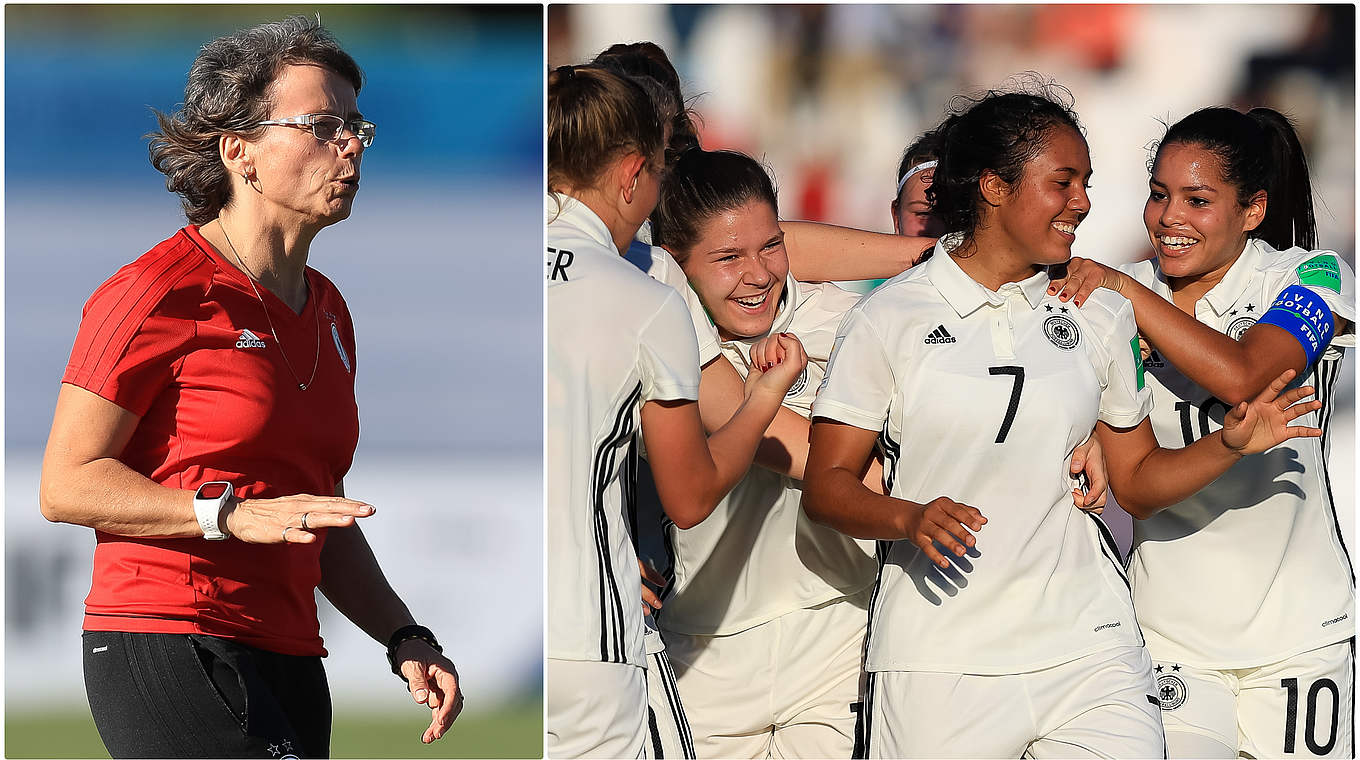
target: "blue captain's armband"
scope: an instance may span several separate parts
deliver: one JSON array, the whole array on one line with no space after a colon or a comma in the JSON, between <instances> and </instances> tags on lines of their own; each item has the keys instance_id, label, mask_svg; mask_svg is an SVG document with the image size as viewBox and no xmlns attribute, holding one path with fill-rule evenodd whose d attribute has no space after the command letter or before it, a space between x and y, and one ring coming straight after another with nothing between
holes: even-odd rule
<instances>
[{"instance_id":1,"label":"blue captain's armband","mask_svg":"<svg viewBox=\"0 0 1360 760\"><path fill-rule=\"evenodd\" d=\"M1282 290L1257 324L1272 324L1285 330L1299 341L1305 351L1308 366L1313 363L1332 338L1334 330L1334 318L1329 306L1314 291L1299 285L1291 285Z\"/></svg>"}]
</instances>

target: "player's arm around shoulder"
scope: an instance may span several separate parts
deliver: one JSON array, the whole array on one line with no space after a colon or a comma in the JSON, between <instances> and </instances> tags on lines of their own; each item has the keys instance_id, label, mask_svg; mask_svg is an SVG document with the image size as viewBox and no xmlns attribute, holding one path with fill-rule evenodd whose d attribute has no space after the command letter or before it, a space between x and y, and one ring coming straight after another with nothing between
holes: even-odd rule
<instances>
[{"instance_id":1,"label":"player's arm around shoulder","mask_svg":"<svg viewBox=\"0 0 1360 760\"><path fill-rule=\"evenodd\" d=\"M1320 329L1292 338L1287 327L1303 325L1281 314L1271 320L1263 318L1236 340L1188 314L1149 288L1153 270L1150 262L1137 262L1118 271L1084 259L1072 259L1066 281L1055 281L1060 300L1070 300L1084 307L1090 300L1115 290L1132 302L1140 334L1182 373L1232 406L1253 399L1287 368L1301 374L1313 361L1321 338ZM1335 256L1320 255L1312 277L1335 285L1334 294L1340 294L1347 269L1334 265L1325 265L1328 258L1335 260ZM1310 294L1294 293L1302 298L1282 300L1272 292L1276 305L1303 303L1310 315L1318 315L1325 300L1314 286L1309 288ZM1264 275L1283 286L1298 282L1301 276L1289 271L1284 279L1268 271ZM1279 270L1284 254L1275 251L1266 268Z\"/></svg>"}]
</instances>

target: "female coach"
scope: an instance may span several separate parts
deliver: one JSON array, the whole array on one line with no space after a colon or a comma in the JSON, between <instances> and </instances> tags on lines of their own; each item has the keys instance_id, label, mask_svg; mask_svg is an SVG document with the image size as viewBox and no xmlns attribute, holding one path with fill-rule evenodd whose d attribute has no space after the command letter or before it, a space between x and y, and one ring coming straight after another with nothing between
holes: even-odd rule
<instances>
[{"instance_id":1,"label":"female coach","mask_svg":"<svg viewBox=\"0 0 1360 760\"><path fill-rule=\"evenodd\" d=\"M1287 427L1288 421L1318 407L1317 402L1298 403L1308 388L1278 394L1294 373L1288 371L1252 401L1234 407L1224 428L1181 450L1159 449L1146 416L1152 403L1138 364L1132 308L1115 294L1098 295L1080 312L1047 295L1047 266L1067 262L1076 229L1089 211L1090 156L1073 112L1044 85L1031 94L991 92L945 121L941 158L931 187L935 208L952 230L927 261L864 298L840 326L824 386L817 398L803 503L810 516L855 537L885 540L871 611L867 648L866 738L870 757L1057 757L1079 750L1093 755L1151 757L1165 751L1151 662L1139 633L1124 572L1104 524L1067 506L1071 486L1065 457L1096 426L1115 491L1142 504L1171 504L1207 484L1243 456L1297 435L1320 435L1318 430ZM885 453L889 497L872 493L858 478L876 443ZM985 732L975 730L978 712L991 716Z\"/></svg>"},{"instance_id":2,"label":"female coach","mask_svg":"<svg viewBox=\"0 0 1360 760\"><path fill-rule=\"evenodd\" d=\"M1353 757L1351 715L1354 696L1354 590L1352 570L1331 494L1325 438L1292 440L1233 468L1208 487L1164 510L1136 510L1130 572L1138 618L1159 671L1164 723L1172 757ZM1326 429L1344 347L1354 347L1354 275L1349 265L1332 251L1317 250L1309 174L1301 144L1286 117L1270 109L1205 108L1170 126L1155 153L1143 219L1158 258L1126 266L1123 273L1087 260L1074 259L1059 297L1083 304L1097 286L1112 288L1130 300L1139 329L1152 346L1146 363L1155 404L1152 420L1159 441L1183 446L1219 427L1225 409L1265 387L1271 377L1288 368L1318 387L1322 408L1302 421Z\"/></svg>"},{"instance_id":3,"label":"female coach","mask_svg":"<svg viewBox=\"0 0 1360 760\"><path fill-rule=\"evenodd\" d=\"M307 264L312 242L321 229L348 218L359 184L361 160L376 131L357 109L362 72L319 22L295 16L214 40L203 47L190 70L182 110L160 118L149 155L181 202L190 224L115 274L89 298L63 380L43 464L40 501L46 519L92 527L98 539L82 640L87 693L99 733L112 756L266 757L280 752L316 758L328 755L331 714L313 590L319 588L346 617L387 647L391 666L433 715L422 742L442 737L463 706L455 668L389 587L356 521L375 512L369 504L345 498L342 484L358 439L354 334L345 303L333 284Z\"/></svg>"}]
</instances>

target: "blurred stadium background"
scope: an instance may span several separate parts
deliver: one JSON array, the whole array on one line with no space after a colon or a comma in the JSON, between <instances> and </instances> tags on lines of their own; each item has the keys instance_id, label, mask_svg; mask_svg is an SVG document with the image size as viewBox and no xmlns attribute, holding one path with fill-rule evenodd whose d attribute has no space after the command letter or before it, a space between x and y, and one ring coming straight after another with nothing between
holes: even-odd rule
<instances>
[{"instance_id":1,"label":"blurred stadium background","mask_svg":"<svg viewBox=\"0 0 1360 760\"><path fill-rule=\"evenodd\" d=\"M1271 106L1295 118L1310 161L1321 245L1355 264L1355 5L845 5L731 5L552 5L548 11L548 66L587 62L612 43L651 40L665 48L680 73L686 97L698 114L703 146L741 150L765 162L777 176L782 218L815 220L891 233L889 205L895 194L897 164L908 143L941 120L952 96L993 88L1019 72L1038 71L1070 89L1088 137L1093 164L1092 213L1082 224L1073 253L1112 264L1135 260L1150 252L1140 215L1147 192L1148 149L1171 122L1207 105ZM1333 418L1331 471L1347 537L1355 535L1355 357L1348 351ZM1129 517L1116 509L1105 515L1127 550Z\"/></svg>"},{"instance_id":2,"label":"blurred stadium background","mask_svg":"<svg viewBox=\"0 0 1360 760\"><path fill-rule=\"evenodd\" d=\"M339 285L354 315L359 347L358 392L363 434L345 490L379 507L363 527L389 579L421 621L434 629L460 670L468 694L466 711L447 737L427 748L418 742L429 713L412 703L375 644L321 601L336 719L332 750L336 757L521 757L541 755L542 561L542 315L539 260L542 169L542 7L413 6L9 6L5 14L5 360L5 755L11 757L104 757L84 696L78 641L94 543L90 530L45 523L36 504L39 467L58 387L85 299L109 274L185 224L178 205L148 161L143 135L156 126L149 107L170 111L181 100L186 73L200 45L218 35L287 14L318 14L368 74L359 104L380 130L365 160L363 187L352 218L317 238L311 262Z\"/></svg>"}]
</instances>

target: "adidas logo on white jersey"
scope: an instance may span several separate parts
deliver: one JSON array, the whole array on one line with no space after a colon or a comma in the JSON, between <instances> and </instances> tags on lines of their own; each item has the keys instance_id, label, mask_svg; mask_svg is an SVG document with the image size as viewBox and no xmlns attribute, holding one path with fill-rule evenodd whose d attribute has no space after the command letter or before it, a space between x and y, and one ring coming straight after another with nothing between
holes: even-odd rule
<instances>
[{"instance_id":1,"label":"adidas logo on white jersey","mask_svg":"<svg viewBox=\"0 0 1360 760\"><path fill-rule=\"evenodd\" d=\"M924 338L924 344L937 344L956 343L957 339L948 333L948 332L942 324Z\"/></svg>"},{"instance_id":2,"label":"adidas logo on white jersey","mask_svg":"<svg viewBox=\"0 0 1360 760\"><path fill-rule=\"evenodd\" d=\"M252 348L266 348L265 342L249 330L243 330L240 335L235 345L237 349Z\"/></svg>"}]
</instances>

